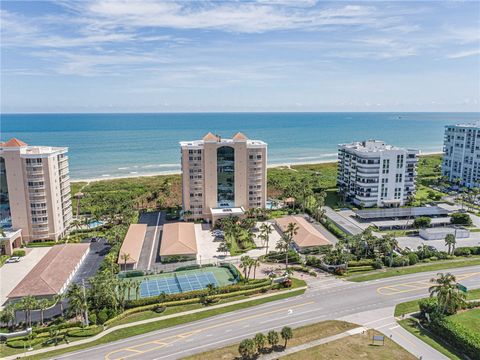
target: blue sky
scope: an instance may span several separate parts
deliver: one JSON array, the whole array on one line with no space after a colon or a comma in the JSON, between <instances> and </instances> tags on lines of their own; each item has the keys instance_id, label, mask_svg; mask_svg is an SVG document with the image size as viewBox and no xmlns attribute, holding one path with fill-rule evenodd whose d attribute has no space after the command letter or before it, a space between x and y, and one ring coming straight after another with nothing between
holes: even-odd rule
<instances>
[{"instance_id":1,"label":"blue sky","mask_svg":"<svg viewBox=\"0 0 480 360\"><path fill-rule=\"evenodd\" d=\"M3 1L1 7L1 112L126 112L207 111L480 111L480 1L365 2L299 0L217 1L130 1L114 0L72 1Z\"/></svg>"}]
</instances>

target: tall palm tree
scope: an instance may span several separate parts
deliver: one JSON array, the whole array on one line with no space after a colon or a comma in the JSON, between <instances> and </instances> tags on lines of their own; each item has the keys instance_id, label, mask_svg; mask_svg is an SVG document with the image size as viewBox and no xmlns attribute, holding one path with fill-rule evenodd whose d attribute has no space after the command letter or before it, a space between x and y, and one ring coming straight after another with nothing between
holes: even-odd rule
<instances>
[{"instance_id":1,"label":"tall palm tree","mask_svg":"<svg viewBox=\"0 0 480 360\"><path fill-rule=\"evenodd\" d=\"M120 259L124 262L124 271L128 270L127 269L127 262L131 257L130 258L130 254L127 253L123 253L120 255Z\"/></svg>"},{"instance_id":2,"label":"tall palm tree","mask_svg":"<svg viewBox=\"0 0 480 360\"><path fill-rule=\"evenodd\" d=\"M267 223L263 223L260 227L260 236L261 238L265 243L266 250L265 255L269 254L268 253L268 249L269 239L270 234L274 231L273 226Z\"/></svg>"},{"instance_id":3,"label":"tall palm tree","mask_svg":"<svg viewBox=\"0 0 480 360\"><path fill-rule=\"evenodd\" d=\"M6 327L12 328L15 323L16 306L12 303L8 303L0 313L0 320L8 326Z\"/></svg>"},{"instance_id":4,"label":"tall palm tree","mask_svg":"<svg viewBox=\"0 0 480 360\"><path fill-rule=\"evenodd\" d=\"M454 252L456 241L456 239L454 234L447 234L445 238L445 245L448 246L448 254L451 254L452 252L452 247L453 245L453 250Z\"/></svg>"},{"instance_id":5,"label":"tall palm tree","mask_svg":"<svg viewBox=\"0 0 480 360\"><path fill-rule=\"evenodd\" d=\"M140 293L141 285L141 281L136 281L133 286L134 286L135 296L135 298L137 301Z\"/></svg>"},{"instance_id":6,"label":"tall palm tree","mask_svg":"<svg viewBox=\"0 0 480 360\"><path fill-rule=\"evenodd\" d=\"M256 271L257 267L260 263L261 262L257 259L252 259L252 261L254 269L253 275L253 279L256 279Z\"/></svg>"},{"instance_id":7,"label":"tall palm tree","mask_svg":"<svg viewBox=\"0 0 480 360\"><path fill-rule=\"evenodd\" d=\"M37 308L37 300L32 296L28 295L28 296L23 297L20 303L20 308L24 311L25 315L25 321L26 327L31 327L31 311Z\"/></svg>"},{"instance_id":8,"label":"tall palm tree","mask_svg":"<svg viewBox=\"0 0 480 360\"><path fill-rule=\"evenodd\" d=\"M69 309L74 312L77 318L81 316L83 322L87 321L86 320L86 310L87 312L86 304L86 300L82 289L79 284L75 283L68 288L66 295L67 300L68 298Z\"/></svg>"},{"instance_id":9,"label":"tall palm tree","mask_svg":"<svg viewBox=\"0 0 480 360\"><path fill-rule=\"evenodd\" d=\"M61 314L62 318L64 315L64 311L63 300L65 297L66 296L62 293L54 296L53 299L55 303L60 305Z\"/></svg>"},{"instance_id":10,"label":"tall palm tree","mask_svg":"<svg viewBox=\"0 0 480 360\"><path fill-rule=\"evenodd\" d=\"M293 242L293 238L289 233L285 232L277 243L277 249L280 251L284 251L285 253L285 269L288 269L288 260L289 251Z\"/></svg>"},{"instance_id":11,"label":"tall palm tree","mask_svg":"<svg viewBox=\"0 0 480 360\"><path fill-rule=\"evenodd\" d=\"M44 311L51 306L51 302L47 299L42 299L38 301L38 306L40 310L41 320L41 325L44 325Z\"/></svg>"},{"instance_id":12,"label":"tall palm tree","mask_svg":"<svg viewBox=\"0 0 480 360\"><path fill-rule=\"evenodd\" d=\"M445 314L453 314L463 305L465 297L464 293L460 293L456 285L456 280L455 276L450 273L437 273L438 278L433 278L429 281L435 284L429 288L429 292L431 297L436 295L438 303L438 309L440 313Z\"/></svg>"}]
</instances>

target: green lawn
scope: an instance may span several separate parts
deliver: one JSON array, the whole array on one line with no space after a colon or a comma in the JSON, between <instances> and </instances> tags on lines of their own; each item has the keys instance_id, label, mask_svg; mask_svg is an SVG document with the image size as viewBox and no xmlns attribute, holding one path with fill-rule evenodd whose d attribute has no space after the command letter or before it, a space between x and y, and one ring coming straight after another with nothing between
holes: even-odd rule
<instances>
[{"instance_id":1,"label":"green lawn","mask_svg":"<svg viewBox=\"0 0 480 360\"><path fill-rule=\"evenodd\" d=\"M390 269L376 271L365 275L353 275L347 278L348 281L359 282L367 281L391 277L411 274L415 273L439 270L463 267L469 266L480 265L480 257L473 257L469 258L463 258L460 260L456 260L438 261L430 263L423 263L418 265L395 268L388 268Z\"/></svg>"},{"instance_id":2,"label":"green lawn","mask_svg":"<svg viewBox=\"0 0 480 360\"><path fill-rule=\"evenodd\" d=\"M398 322L401 326L418 338L426 343L447 357L452 360L461 360L463 359L460 355L456 353L454 349L443 342L433 334L428 331L423 329L418 326L416 320L409 318Z\"/></svg>"},{"instance_id":3,"label":"green lawn","mask_svg":"<svg viewBox=\"0 0 480 360\"><path fill-rule=\"evenodd\" d=\"M262 304L291 297L300 295L304 293L304 288L299 290L260 299L253 299L247 302L209 310L202 312L180 316L165 320L131 327L115 331L95 341L85 344L74 346L67 349L53 350L43 354L28 357L28 359L44 359L75 351L126 338L165 328L203 319L213 316ZM2 350L2 356L21 354L22 350L5 347ZM41 347L34 347L35 350Z\"/></svg>"},{"instance_id":4,"label":"green lawn","mask_svg":"<svg viewBox=\"0 0 480 360\"><path fill-rule=\"evenodd\" d=\"M370 330L364 334L359 334L351 336L314 347L286 356L282 359L289 360L302 360L306 359L313 360L325 360L338 359L355 360L363 358L370 360L388 360L392 359L413 360L417 358L393 341L386 337L384 345L380 346L374 346L371 341L373 334L378 335L378 331Z\"/></svg>"},{"instance_id":5,"label":"green lawn","mask_svg":"<svg viewBox=\"0 0 480 360\"><path fill-rule=\"evenodd\" d=\"M396 305L394 315L396 316L400 316L406 314L417 312L420 310L419 307L419 303L421 299L416 299L418 300L414 300L406 302L401 303ZM467 293L467 300L475 300L480 299L480 289L476 289L474 290L469 290Z\"/></svg>"},{"instance_id":6,"label":"green lawn","mask_svg":"<svg viewBox=\"0 0 480 360\"><path fill-rule=\"evenodd\" d=\"M329 320L331 321L326 321L293 329L293 338L288 343L288 347L300 345L312 341L341 333L356 327L356 325L351 323L341 321ZM238 359L239 354L238 351L238 344L228 346L195 355L191 355L183 360L205 360L216 359L229 360Z\"/></svg>"},{"instance_id":7,"label":"green lawn","mask_svg":"<svg viewBox=\"0 0 480 360\"><path fill-rule=\"evenodd\" d=\"M457 322L470 329L477 332L480 332L480 309L472 309L470 310L461 312L454 315L449 318L453 319L456 323Z\"/></svg>"}]
</instances>

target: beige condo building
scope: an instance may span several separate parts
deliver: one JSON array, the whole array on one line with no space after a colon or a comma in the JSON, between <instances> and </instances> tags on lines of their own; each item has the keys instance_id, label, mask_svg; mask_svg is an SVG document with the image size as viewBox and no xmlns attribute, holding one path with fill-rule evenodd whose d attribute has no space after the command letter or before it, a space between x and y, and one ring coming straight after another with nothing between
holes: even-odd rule
<instances>
[{"instance_id":1,"label":"beige condo building","mask_svg":"<svg viewBox=\"0 0 480 360\"><path fill-rule=\"evenodd\" d=\"M248 208L265 208L267 195L267 144L259 140L251 140L241 133L237 133L230 139L224 139L217 135L209 133L200 140L180 142L181 150L182 180L182 192L183 210L191 215L192 219L202 219L213 222L219 218L231 215L242 215Z\"/></svg>"},{"instance_id":2,"label":"beige condo building","mask_svg":"<svg viewBox=\"0 0 480 360\"><path fill-rule=\"evenodd\" d=\"M1 199L2 203L2 222L7 221L12 229L21 229L22 238L24 242L49 240L56 240L62 237L67 233L72 217L68 160L66 147L30 146L20 140L13 138L8 141L0 144Z\"/></svg>"}]
</instances>

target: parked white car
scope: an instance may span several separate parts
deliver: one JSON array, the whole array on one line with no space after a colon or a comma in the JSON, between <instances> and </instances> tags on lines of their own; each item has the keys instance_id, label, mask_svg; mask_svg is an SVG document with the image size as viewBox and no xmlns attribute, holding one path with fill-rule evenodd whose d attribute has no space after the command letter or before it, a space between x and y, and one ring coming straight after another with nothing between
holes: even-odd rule
<instances>
[{"instance_id":1,"label":"parked white car","mask_svg":"<svg viewBox=\"0 0 480 360\"><path fill-rule=\"evenodd\" d=\"M8 263L16 263L20 261L20 257L16 256L12 257L11 257L5 262Z\"/></svg>"}]
</instances>

